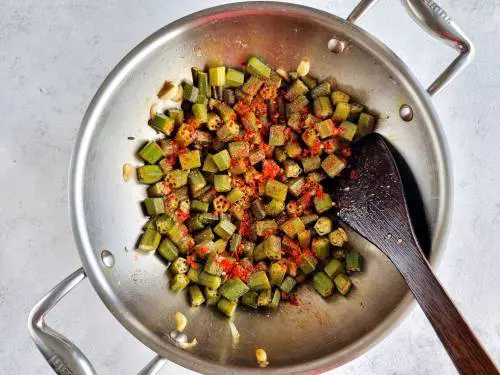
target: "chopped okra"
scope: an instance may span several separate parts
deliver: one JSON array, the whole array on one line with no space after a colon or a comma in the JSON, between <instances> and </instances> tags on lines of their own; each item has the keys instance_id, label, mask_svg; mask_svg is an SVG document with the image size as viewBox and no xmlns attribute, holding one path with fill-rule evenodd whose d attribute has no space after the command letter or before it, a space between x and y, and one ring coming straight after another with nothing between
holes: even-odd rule
<instances>
[{"instance_id":1,"label":"chopped okra","mask_svg":"<svg viewBox=\"0 0 500 375\"><path fill-rule=\"evenodd\" d=\"M311 62L306 58L300 62L295 72L274 69L261 59L251 55L244 70L219 64L208 69L192 68L193 83L166 81L158 94L161 99L182 102L180 107L171 108L151 107L149 125L158 132L158 139L150 140L138 153L144 164L137 169L137 180L146 185L145 211L150 218L139 240L138 248L143 251L156 251L169 265L170 288L175 292L186 289L192 306L211 305L230 318L239 304L251 309L277 310L281 302L292 301L296 287L309 280L320 295L326 298L336 290L345 296L353 283L348 276L362 270L362 256L348 245L346 232L334 224L335 197L328 193L329 184L349 163L349 143L374 131L377 118L368 113L363 104L352 102L349 95L337 89L335 79L310 76Z\"/></svg>"}]
</instances>

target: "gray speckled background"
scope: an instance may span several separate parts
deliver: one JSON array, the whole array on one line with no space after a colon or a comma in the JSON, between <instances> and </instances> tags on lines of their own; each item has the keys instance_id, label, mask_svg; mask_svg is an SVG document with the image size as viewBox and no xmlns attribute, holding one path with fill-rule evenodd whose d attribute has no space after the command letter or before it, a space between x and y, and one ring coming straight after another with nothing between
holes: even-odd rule
<instances>
[{"instance_id":1,"label":"gray speckled background","mask_svg":"<svg viewBox=\"0 0 500 375\"><path fill-rule=\"evenodd\" d=\"M55 0L46 2L30 0L0 0L0 235L0 374L51 374L50 369L31 341L26 328L27 315L35 302L47 291L80 265L70 229L67 205L67 176L70 154L83 112L100 83L115 64L136 44L155 30L181 16L223 2L214 0L174 2L170 0L122 1ZM453 160L455 195L454 213L449 241L438 274L450 294L495 359L500 363L500 187L500 130L498 111L500 107L500 0L441 0L439 1L470 36L477 46L477 61L434 101L445 128ZM84 282L57 306L48 319L51 324L76 342L92 361L99 374L134 374L152 357L153 353L125 331L106 309L88 283ZM337 370L334 374L454 374L455 370L420 309L416 308L408 318L387 338L368 353ZM360 24L389 45L411 68L424 84L428 84L453 58L455 52L425 34L413 23L397 1L381 0L375 8L361 20ZM310 0L309 5L345 16L355 4L354 0ZM193 374L171 363L161 372L165 374Z\"/></svg>"}]
</instances>

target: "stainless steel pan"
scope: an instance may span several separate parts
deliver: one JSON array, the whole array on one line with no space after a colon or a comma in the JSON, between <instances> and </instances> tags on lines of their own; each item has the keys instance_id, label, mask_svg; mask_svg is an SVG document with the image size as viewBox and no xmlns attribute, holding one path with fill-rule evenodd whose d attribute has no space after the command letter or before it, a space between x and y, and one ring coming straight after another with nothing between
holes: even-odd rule
<instances>
[{"instance_id":1,"label":"stainless steel pan","mask_svg":"<svg viewBox=\"0 0 500 375\"><path fill-rule=\"evenodd\" d=\"M219 59L228 65L240 65L251 53L257 53L272 65L292 69L305 55L311 59L314 74L319 76L334 75L347 91L380 113L379 132L391 140L411 168L423 199L426 216L432 230L432 249L429 262L436 265L444 246L452 200L448 157L438 118L430 99L442 88L471 60L472 45L443 10L431 0L407 0L403 1L416 21L459 51L459 56L426 91L397 56L372 36L355 25L355 21L376 1L361 2L346 20L318 10L286 3L256 2L232 4L204 10L170 24L149 37L125 57L103 83L85 114L76 144L71 167L70 209L74 234L83 266L60 284L35 306L30 317L29 328L33 339L56 372L63 374L91 374L95 372L86 357L68 340L44 325L44 316L66 293L87 276L106 306L128 330L158 355L142 373L154 373L167 358L190 369L209 374L248 374L257 372L278 374L317 373L340 365L362 354L383 337L401 320L413 300L397 271L377 249L352 234L353 241L366 258L366 271L356 279L354 289L348 299L334 297L328 300L322 299L305 286L299 293L300 306L284 305L277 313L268 315L239 310L235 322L242 336L239 345L233 347L228 322L208 308L190 308L183 294L175 295L169 291L165 264L153 254L143 254L134 250L139 231L145 220L139 205L144 193L142 185L122 182L121 165L132 160L139 143L155 135L146 126L152 101L165 78L179 80L188 78L190 66L202 66L209 60ZM199 344L193 349L183 350L174 345L168 334L174 328L173 313L182 310L189 318L188 336L197 338ZM256 367L254 353L256 347L265 348L272 364L266 369ZM411 120L407 113L399 114L403 104L414 113Z\"/></svg>"}]
</instances>

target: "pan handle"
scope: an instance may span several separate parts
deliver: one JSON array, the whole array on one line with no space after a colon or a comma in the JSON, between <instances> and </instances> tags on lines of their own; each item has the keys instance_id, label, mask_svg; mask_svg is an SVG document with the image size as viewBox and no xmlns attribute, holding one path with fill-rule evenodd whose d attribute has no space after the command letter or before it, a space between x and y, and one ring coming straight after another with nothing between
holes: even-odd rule
<instances>
[{"instance_id":1,"label":"pan handle","mask_svg":"<svg viewBox=\"0 0 500 375\"><path fill-rule=\"evenodd\" d=\"M63 375L98 375L90 362L80 349L67 338L46 325L45 321L45 317L50 310L68 293L82 281L87 277L83 268L79 268L57 285L48 293L34 306L29 315L28 322L28 329L33 340L42 354L53 369L56 374ZM166 359L157 356L138 374L143 375L155 375L167 361Z\"/></svg>"},{"instance_id":2,"label":"pan handle","mask_svg":"<svg viewBox=\"0 0 500 375\"><path fill-rule=\"evenodd\" d=\"M432 0L401 0L411 17L425 30L430 34L448 44L458 51L459 55L453 61L436 79L427 89L428 92L432 97L442 90L473 60L475 53L475 49L471 41L457 25L453 21L446 11ZM347 20L353 23L367 11L377 0L361 0L348 17Z\"/></svg>"}]
</instances>

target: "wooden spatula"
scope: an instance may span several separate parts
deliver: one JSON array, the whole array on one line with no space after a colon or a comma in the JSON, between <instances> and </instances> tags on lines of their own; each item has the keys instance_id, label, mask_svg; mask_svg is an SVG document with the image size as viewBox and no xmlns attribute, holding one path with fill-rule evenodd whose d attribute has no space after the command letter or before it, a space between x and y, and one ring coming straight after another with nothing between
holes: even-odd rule
<instances>
[{"instance_id":1,"label":"wooden spatula","mask_svg":"<svg viewBox=\"0 0 500 375\"><path fill-rule=\"evenodd\" d=\"M350 170L344 171L340 177L333 181L330 187L333 193L338 217L363 237L378 247L392 262L402 275L408 286L428 318L459 372L463 374L498 374L498 369L467 324L437 279L425 257L415 236L411 222L402 182L396 163L385 141L381 135L375 133L361 139L353 145L353 149Z\"/></svg>"}]
</instances>

